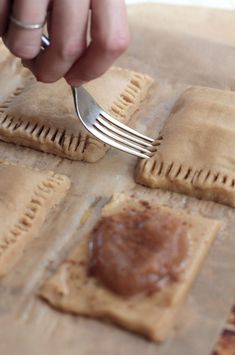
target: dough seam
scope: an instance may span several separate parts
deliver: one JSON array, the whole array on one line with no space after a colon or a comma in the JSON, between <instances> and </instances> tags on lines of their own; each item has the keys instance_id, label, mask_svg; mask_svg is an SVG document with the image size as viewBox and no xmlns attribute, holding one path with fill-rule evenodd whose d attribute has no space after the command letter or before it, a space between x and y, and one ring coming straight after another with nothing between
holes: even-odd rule
<instances>
[{"instance_id":1,"label":"dough seam","mask_svg":"<svg viewBox=\"0 0 235 355\"><path fill-rule=\"evenodd\" d=\"M4 140L4 136L8 137L14 135L17 131L18 136L30 138L37 142L39 142L42 144L46 142L50 144L50 143L66 156L67 158L68 154L71 159L73 157L68 153L75 152L79 151L83 154L87 145L88 144L94 144L98 146L103 145L103 144L97 141L92 137L85 135L81 133L77 136L70 134L66 134L66 129L62 130L56 127L52 127L48 126L38 123L33 123L21 117L16 117L6 114L0 117L2 119L0 122L0 129L1 139Z\"/></svg>"},{"instance_id":2,"label":"dough seam","mask_svg":"<svg viewBox=\"0 0 235 355\"><path fill-rule=\"evenodd\" d=\"M4 113L5 109L9 108L8 107L14 99L17 96L21 94L25 87L26 86L18 86L12 94L0 105L0 114ZM29 81L27 81L27 84L31 82Z\"/></svg>"},{"instance_id":3,"label":"dough seam","mask_svg":"<svg viewBox=\"0 0 235 355\"><path fill-rule=\"evenodd\" d=\"M20 87L0 106L0 139L7 142L14 142L15 137L18 144L27 145L24 143L28 140L33 148L54 154L59 154L60 156L74 160L82 160L93 161L88 159L87 151L91 145L103 150L103 154L96 159L94 161L102 157L109 148L107 145L99 141L88 134L82 132L78 135L74 135L65 129L63 130L58 127L37 123L33 123L23 117L20 117L9 115L6 111L16 96L17 96L23 91L26 86ZM128 115L129 106L132 106L141 94L142 87L142 83L144 84L151 79L146 75L139 74L134 72L131 77L130 81L122 92L113 102L110 108L109 113L123 122ZM123 68L116 68L122 72Z\"/></svg>"},{"instance_id":4,"label":"dough seam","mask_svg":"<svg viewBox=\"0 0 235 355\"><path fill-rule=\"evenodd\" d=\"M153 188L158 187L160 188L166 185L175 182L187 184L187 183L197 188L221 187L227 191L235 191L235 181L234 176L211 169L199 168L194 168L191 166L183 164L183 163L167 161L163 160L159 157L155 157L155 159L143 160L138 163L136 170L136 182L149 187ZM175 186L175 191L179 191L179 185ZM174 188L173 184L170 188Z\"/></svg>"},{"instance_id":5,"label":"dough seam","mask_svg":"<svg viewBox=\"0 0 235 355\"><path fill-rule=\"evenodd\" d=\"M135 101L138 95L141 91L141 83L145 78L149 78L147 76L138 74L137 73L133 73L132 78L129 83L120 95L120 96L116 98L111 106L110 110L110 114L117 117L125 117L127 111L129 106L131 106Z\"/></svg>"},{"instance_id":6,"label":"dough seam","mask_svg":"<svg viewBox=\"0 0 235 355\"><path fill-rule=\"evenodd\" d=\"M55 174L51 172L50 176L43 181L38 184L35 188L30 201L26 207L24 213L19 219L17 223L10 229L4 237L4 241L0 243L0 257L2 257L9 247L16 243L19 238L22 238L29 232L33 225L33 222L36 218L40 210L46 203L54 191L61 186L68 184L69 180L67 177Z\"/></svg>"}]
</instances>

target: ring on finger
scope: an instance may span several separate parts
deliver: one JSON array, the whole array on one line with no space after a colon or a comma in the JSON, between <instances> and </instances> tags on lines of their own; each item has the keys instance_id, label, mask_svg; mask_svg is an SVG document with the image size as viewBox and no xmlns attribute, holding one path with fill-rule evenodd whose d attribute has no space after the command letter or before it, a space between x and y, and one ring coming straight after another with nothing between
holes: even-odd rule
<instances>
[{"instance_id":1,"label":"ring on finger","mask_svg":"<svg viewBox=\"0 0 235 355\"><path fill-rule=\"evenodd\" d=\"M10 15L10 19L12 23L14 23L17 27L28 30L37 30L43 28L46 23L47 19L47 14L42 22L38 23L26 23L22 21L17 19L12 15Z\"/></svg>"}]
</instances>

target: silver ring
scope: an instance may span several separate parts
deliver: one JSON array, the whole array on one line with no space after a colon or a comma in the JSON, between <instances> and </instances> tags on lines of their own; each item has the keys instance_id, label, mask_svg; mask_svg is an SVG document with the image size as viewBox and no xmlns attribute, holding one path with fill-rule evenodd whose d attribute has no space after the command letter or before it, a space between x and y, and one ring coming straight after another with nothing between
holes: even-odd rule
<instances>
[{"instance_id":1,"label":"silver ring","mask_svg":"<svg viewBox=\"0 0 235 355\"><path fill-rule=\"evenodd\" d=\"M12 14L10 17L11 22L12 22L17 26L23 29L30 30L37 30L43 28L46 23L47 19L47 15L45 18L43 22L39 23L29 24L31 23L26 23L16 19Z\"/></svg>"}]
</instances>

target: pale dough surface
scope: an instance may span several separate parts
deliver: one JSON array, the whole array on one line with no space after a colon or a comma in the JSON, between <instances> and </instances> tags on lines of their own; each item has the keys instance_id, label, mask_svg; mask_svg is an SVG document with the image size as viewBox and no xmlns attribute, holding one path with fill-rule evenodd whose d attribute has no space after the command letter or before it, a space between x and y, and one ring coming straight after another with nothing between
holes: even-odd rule
<instances>
[{"instance_id":1,"label":"pale dough surface","mask_svg":"<svg viewBox=\"0 0 235 355\"><path fill-rule=\"evenodd\" d=\"M9 98L0 109L0 139L10 142L34 148L39 150L75 160L83 160L91 162L97 161L104 155L108 148L106 145L92 137L88 133L80 122L75 113L74 105L70 87L63 78L57 82L53 84L47 84L32 82ZM131 117L138 109L142 100L146 97L149 88L153 81L149 76L124 69L113 67L101 77L85 85L87 89L101 106L102 108L121 121L127 123Z\"/></svg>"},{"instance_id":2,"label":"pale dough surface","mask_svg":"<svg viewBox=\"0 0 235 355\"><path fill-rule=\"evenodd\" d=\"M12 92L22 89L22 85L27 82L27 78L29 77L30 73L27 69L22 66L19 59L12 55L4 45L0 38L0 74L1 72L0 79L0 105L4 103Z\"/></svg>"},{"instance_id":3,"label":"pale dough surface","mask_svg":"<svg viewBox=\"0 0 235 355\"><path fill-rule=\"evenodd\" d=\"M161 188L184 193L201 198L235 206L235 160L234 156L235 148L235 93L231 91L226 91L203 87L192 87L184 92L176 103L168 120L160 134L158 141L159 146L154 156L148 160L143 160L139 162L136 170L136 181L149 187L154 188Z\"/></svg>"},{"instance_id":4,"label":"pale dough surface","mask_svg":"<svg viewBox=\"0 0 235 355\"><path fill-rule=\"evenodd\" d=\"M191 285L207 252L210 245L215 237L220 225L218 221L190 215L185 212L161 206L152 206L152 208L156 208L160 211L169 213L187 224L188 228L188 236L190 243L190 252L186 261L187 265L186 270L179 281L170 284L159 292L147 297L143 295L137 295L126 300L109 291L105 288L94 278L88 276L86 271L88 259L87 254L89 235L80 241L74 248L68 257L60 267L54 276L45 283L41 290L41 296L49 302L53 306L61 310L91 317L108 319L116 323L129 330L142 334L155 341L161 341L165 339L174 324L177 313ZM129 208L144 209L139 200L123 194L116 193L108 204L102 209L102 216L108 216Z\"/></svg>"},{"instance_id":5,"label":"pale dough surface","mask_svg":"<svg viewBox=\"0 0 235 355\"><path fill-rule=\"evenodd\" d=\"M39 230L52 207L59 203L66 193L70 185L70 181L66 176L54 174L53 172L42 172L4 162L0 162L0 218L1 222L0 227L0 276L4 276L14 265L18 260L22 253L27 243L38 234Z\"/></svg>"}]
</instances>

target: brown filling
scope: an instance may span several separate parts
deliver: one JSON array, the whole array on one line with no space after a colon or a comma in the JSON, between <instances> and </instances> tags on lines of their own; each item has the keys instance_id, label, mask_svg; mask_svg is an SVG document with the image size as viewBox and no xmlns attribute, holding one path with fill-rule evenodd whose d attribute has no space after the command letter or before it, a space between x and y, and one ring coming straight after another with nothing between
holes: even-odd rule
<instances>
[{"instance_id":1,"label":"brown filling","mask_svg":"<svg viewBox=\"0 0 235 355\"><path fill-rule=\"evenodd\" d=\"M169 214L161 212L157 209L146 209L143 211L131 210L102 218L97 224L92 232L89 246L89 274L95 277L112 291L122 296L127 297L143 292L149 295L158 290L167 282L172 281L177 281L180 273L185 267L184 261L188 253L188 247L187 228L183 223Z\"/></svg>"}]
</instances>

